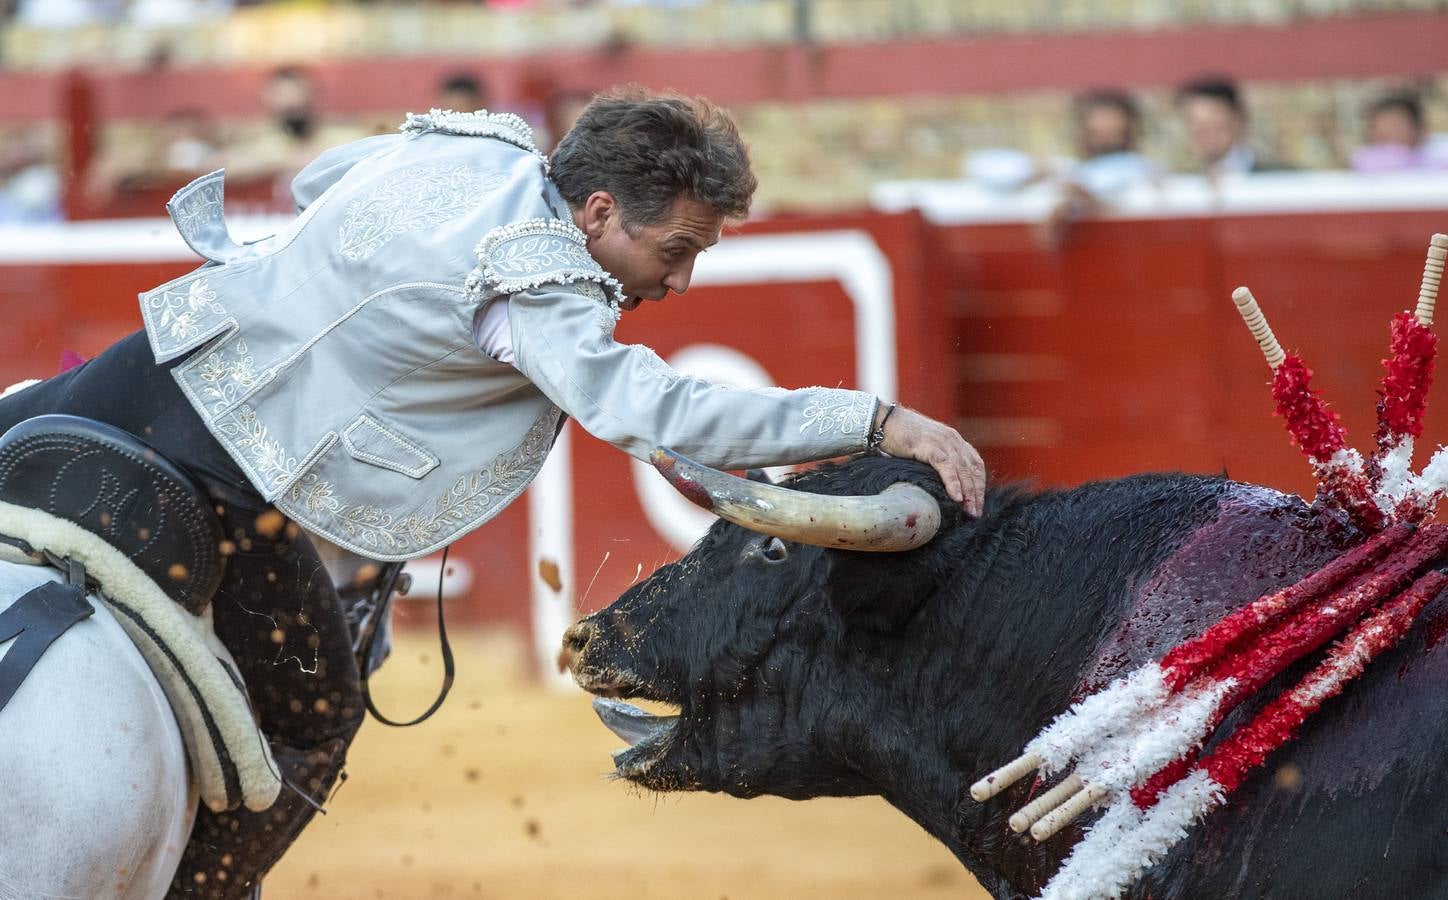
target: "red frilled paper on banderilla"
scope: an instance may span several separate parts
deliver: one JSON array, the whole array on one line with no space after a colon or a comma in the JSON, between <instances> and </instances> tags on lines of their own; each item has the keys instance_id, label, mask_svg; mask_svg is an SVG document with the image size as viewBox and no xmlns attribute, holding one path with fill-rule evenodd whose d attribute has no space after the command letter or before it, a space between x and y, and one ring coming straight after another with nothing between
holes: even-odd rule
<instances>
[{"instance_id":1,"label":"red frilled paper on banderilla","mask_svg":"<svg viewBox=\"0 0 1448 900\"><path fill-rule=\"evenodd\" d=\"M1075 704L1030 742L1020 757L974 784L971 795L983 802L1031 772L1064 778L1009 819L1012 828L1044 841L1093 805L1107 807L1046 887L1041 897L1056 900L1118 896L1145 868L1158 862L1202 817L1221 804L1328 699L1341 692L1374 658L1400 641L1424 607L1448 585L1448 573L1428 568L1448 550L1448 526L1428 523L1448 485L1448 449L1441 449L1418 476L1410 471L1414 440L1421 435L1438 340L1429 327L1448 249L1448 236L1434 235L1416 311L1394 316L1379 401L1375 454L1367 461L1349 445L1338 417L1311 386L1312 372L1298 355L1283 352L1250 292L1241 287L1232 297L1273 371L1272 397L1293 442L1307 455L1318 479L1319 501L1341 508L1370 537L1309 576L1222 618L1203 634ZM1199 759L1199 751L1238 703L1260 691L1292 664L1337 640L1302 681L1271 700L1249 723L1222 737L1210 754Z\"/></svg>"}]
</instances>

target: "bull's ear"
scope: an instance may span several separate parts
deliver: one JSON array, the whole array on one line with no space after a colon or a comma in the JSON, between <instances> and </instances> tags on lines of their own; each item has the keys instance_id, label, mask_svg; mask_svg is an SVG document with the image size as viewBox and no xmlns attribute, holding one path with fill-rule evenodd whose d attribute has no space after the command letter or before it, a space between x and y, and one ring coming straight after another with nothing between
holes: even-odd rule
<instances>
[{"instance_id":1,"label":"bull's ear","mask_svg":"<svg viewBox=\"0 0 1448 900\"><path fill-rule=\"evenodd\" d=\"M937 589L944 580L947 570L937 562L938 553L928 544L916 550L897 553L873 553L837 550L826 551L825 593L832 607L845 621L848 626L878 631L894 631L903 625Z\"/></svg>"},{"instance_id":2,"label":"bull's ear","mask_svg":"<svg viewBox=\"0 0 1448 900\"><path fill-rule=\"evenodd\" d=\"M879 553L829 549L825 552L824 591L833 609L851 626L883 631L895 630L905 623L938 588L959 565L955 555L958 545L951 537L964 515L959 505L948 499L940 487L937 498L941 505L942 523L935 537L923 546L905 552Z\"/></svg>"}]
</instances>

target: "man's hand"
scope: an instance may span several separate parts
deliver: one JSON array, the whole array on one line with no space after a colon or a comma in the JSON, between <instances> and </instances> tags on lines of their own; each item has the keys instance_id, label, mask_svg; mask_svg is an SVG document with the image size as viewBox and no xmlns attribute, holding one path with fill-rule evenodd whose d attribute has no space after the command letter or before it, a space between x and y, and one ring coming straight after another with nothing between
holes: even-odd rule
<instances>
[{"instance_id":1,"label":"man's hand","mask_svg":"<svg viewBox=\"0 0 1448 900\"><path fill-rule=\"evenodd\" d=\"M885 423L884 437L879 449L892 456L915 459L929 464L937 471L952 499L960 503L969 515L978 516L982 513L986 478L985 468L979 453L954 429L900 405ZM876 418L876 428L890 408L881 403Z\"/></svg>"}]
</instances>

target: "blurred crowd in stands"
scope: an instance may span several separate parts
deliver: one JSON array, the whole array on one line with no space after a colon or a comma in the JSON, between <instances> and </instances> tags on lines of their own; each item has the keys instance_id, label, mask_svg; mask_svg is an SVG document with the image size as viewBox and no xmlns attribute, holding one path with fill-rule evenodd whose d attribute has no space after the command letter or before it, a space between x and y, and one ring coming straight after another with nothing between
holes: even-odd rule
<instances>
[{"instance_id":1,"label":"blurred crowd in stands","mask_svg":"<svg viewBox=\"0 0 1448 900\"><path fill-rule=\"evenodd\" d=\"M1108 207L1113 197L1142 186L1160 183L1170 170L1141 150L1142 112L1136 99L1126 90L1103 87L1075 97L1072 110L1076 155L1043 162L1013 149L989 148L966 153L963 176L987 189L1003 193L1046 182L1059 190L1060 199L1042 224L1041 239L1047 245L1059 242L1070 223L1093 215ZM1209 75L1190 80L1177 89L1174 103L1191 162L1184 172L1204 176L1211 183L1238 176L1297 170L1292 161L1273 157L1253 140L1251 116L1237 83L1228 76ZM1420 97L1405 89L1380 95L1363 110L1362 143L1350 156L1350 170L1365 173L1436 171L1448 173L1448 134L1430 133Z\"/></svg>"},{"instance_id":2,"label":"blurred crowd in stands","mask_svg":"<svg viewBox=\"0 0 1448 900\"><path fill-rule=\"evenodd\" d=\"M128 211L120 198L131 195L158 202L146 214L158 215L165 197L191 180L219 168L226 168L228 194L261 211L290 208L290 179L323 150L375 134L395 132L403 114L366 121L329 119L320 107L316 81L304 66L284 66L270 72L261 93L264 116L250 121L219 123L205 108L190 106L173 109L160 120L102 142L79 187L85 209ZM0 224L55 222L63 219L61 179L42 135L20 133L0 142ZM518 113L529 121L540 147L551 149L591 98L591 93L564 89L554 91L545 103L514 110L494 106L482 75L459 69L440 79L432 98L423 98L416 109L484 110Z\"/></svg>"},{"instance_id":3,"label":"blurred crowd in stands","mask_svg":"<svg viewBox=\"0 0 1448 900\"><path fill-rule=\"evenodd\" d=\"M1187 82L1176 93L1176 105L1195 165L1193 170L1214 179L1229 175L1293 170L1293 163L1266 155L1252 140L1250 115L1236 82L1225 76L1207 76ZM1135 183L1159 177L1163 170L1138 150L1141 113L1130 93L1112 88L1085 93L1075 101L1074 115L1078 140L1078 158L1067 164L1064 177L1096 195L1108 194ZM1364 144L1352 154L1350 166L1354 171L1371 172L1418 169L1448 170L1448 135L1428 132L1422 101L1413 93L1405 91L1386 94L1374 100L1364 112Z\"/></svg>"},{"instance_id":4,"label":"blurred crowd in stands","mask_svg":"<svg viewBox=\"0 0 1448 900\"><path fill-rule=\"evenodd\" d=\"M64 28L96 23L126 23L144 25L180 25L224 15L236 8L260 6L277 0L0 0L0 19L9 18L31 27ZM477 5L499 8L549 7L572 8L591 5L676 7L695 5L705 0L354 0L354 2L390 3L394 5L427 2L438 4L451 3Z\"/></svg>"},{"instance_id":5,"label":"blurred crowd in stands","mask_svg":"<svg viewBox=\"0 0 1448 900\"><path fill-rule=\"evenodd\" d=\"M93 152L79 174L57 172L58 135L20 130L0 136L0 223L60 221L69 211L79 215L160 215L165 196L198 175L226 167L228 198L259 210L287 210L289 178L325 148L397 128L403 111L379 111L367 117L330 115L313 73L303 66L284 66L271 71L261 89L259 114L247 119L220 119L202 104L178 104L156 120L98 124ZM1325 161L1282 158L1257 132L1242 89L1231 77L1208 75L1190 80L1146 106L1131 91L1105 87L1053 102L1052 122L1071 122L1060 130L1061 153L1053 156L1012 146L1012 135L940 131L932 136L959 164L958 171L933 170L940 177L954 175L992 197L1048 188L1056 199L1041 224L1044 243L1058 242L1072 222L1098 214L1123 193L1182 174L1198 174L1213 184L1243 175L1323 166ZM1342 138L1336 164L1358 172L1448 171L1448 134L1435 134L1422 97L1434 98L1436 113L1443 113L1441 86L1426 82L1396 90L1380 84L1329 127ZM33 27L60 27L87 21L178 23L224 14L239 7L263 5L259 0L0 0L0 13ZM557 88L526 104L497 102L481 71L463 66L445 73L413 107L515 112L531 122L541 148L552 148L590 97L586 90ZM874 122L868 109L856 124L838 126L832 119L816 130L785 127L794 142L814 146L794 154L833 158L856 151L864 160L858 170L888 180L887 166L873 166L871 154L888 156L929 141L889 136L904 129ZM791 171L766 159L763 145L755 150L762 181L840 183L829 168ZM486 6L693 5L701 0L490 0ZM763 105L739 118L746 136L771 118L795 116ZM757 209L770 210L765 189ZM407 0L371 0L375 4L402 4Z\"/></svg>"}]
</instances>

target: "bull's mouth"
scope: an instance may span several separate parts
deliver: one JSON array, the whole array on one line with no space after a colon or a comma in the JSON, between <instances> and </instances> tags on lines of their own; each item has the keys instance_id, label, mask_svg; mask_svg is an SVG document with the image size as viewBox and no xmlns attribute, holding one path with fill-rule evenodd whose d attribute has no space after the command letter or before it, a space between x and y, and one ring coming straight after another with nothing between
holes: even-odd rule
<instances>
[{"instance_id":1,"label":"bull's mouth","mask_svg":"<svg viewBox=\"0 0 1448 900\"><path fill-rule=\"evenodd\" d=\"M655 715L633 704L603 696L596 696L591 704L605 726L627 743L627 747L614 751L612 756L617 776L633 780L644 779L653 767L663 759L680 726L681 717L677 715Z\"/></svg>"},{"instance_id":2,"label":"bull's mouth","mask_svg":"<svg viewBox=\"0 0 1448 900\"><path fill-rule=\"evenodd\" d=\"M647 785L651 782L648 776L676 742L682 726L682 716L678 714L655 714L625 700L638 699L679 709L678 701L630 674L608 667L591 666L576 657L568 660L576 684L594 696L593 707L605 726L628 745L612 753L616 776Z\"/></svg>"}]
</instances>

